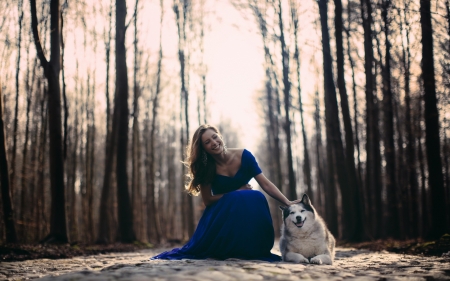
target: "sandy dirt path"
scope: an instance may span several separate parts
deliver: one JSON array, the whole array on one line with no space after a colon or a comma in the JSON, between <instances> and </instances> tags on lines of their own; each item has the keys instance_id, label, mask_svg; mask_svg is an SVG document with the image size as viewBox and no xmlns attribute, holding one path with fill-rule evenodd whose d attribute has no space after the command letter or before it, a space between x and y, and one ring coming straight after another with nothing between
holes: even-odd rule
<instances>
[{"instance_id":1,"label":"sandy dirt path","mask_svg":"<svg viewBox=\"0 0 450 281\"><path fill-rule=\"evenodd\" d=\"M23 280L40 278L39 280L146 280L246 280L301 280L305 279L322 280L450 280L450 257L432 257L409 255L344 248L337 248L335 263L331 266L326 265L296 264L283 262L273 263L232 259L223 261L213 260L149 261L149 257L166 249L157 249L147 250L130 253L116 253L101 255L86 256L56 260L43 259L15 262L8 262L0 263L0 280ZM271 252L279 254L276 248Z\"/></svg>"}]
</instances>

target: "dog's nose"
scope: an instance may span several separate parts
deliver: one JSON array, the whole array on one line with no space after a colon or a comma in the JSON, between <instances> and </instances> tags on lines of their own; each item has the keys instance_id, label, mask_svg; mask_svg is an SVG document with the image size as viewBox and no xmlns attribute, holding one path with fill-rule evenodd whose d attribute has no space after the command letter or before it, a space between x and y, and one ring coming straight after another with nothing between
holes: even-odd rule
<instances>
[{"instance_id":1,"label":"dog's nose","mask_svg":"<svg viewBox=\"0 0 450 281\"><path fill-rule=\"evenodd\" d=\"M296 216L297 221L301 221L302 220L301 216Z\"/></svg>"}]
</instances>

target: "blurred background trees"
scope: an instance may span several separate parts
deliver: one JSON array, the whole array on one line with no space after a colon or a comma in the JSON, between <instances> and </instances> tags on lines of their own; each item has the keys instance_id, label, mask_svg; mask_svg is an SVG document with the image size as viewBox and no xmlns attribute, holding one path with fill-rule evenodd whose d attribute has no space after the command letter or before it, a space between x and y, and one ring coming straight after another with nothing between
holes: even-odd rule
<instances>
[{"instance_id":1,"label":"blurred background trees","mask_svg":"<svg viewBox=\"0 0 450 281\"><path fill-rule=\"evenodd\" d=\"M450 230L450 103L450 1L400 0L297 1L291 0L233 0L226 4L241 17L228 19L237 25L235 33L247 29L256 34L255 51L262 64L252 66L262 77L249 94L255 102L247 105L260 120L249 127L241 124L251 114L213 102L217 96L209 69L220 68L210 55L209 37L221 21L229 15L216 10L217 1L162 0L158 1L105 0L94 4L87 1L42 0L18 1L7 0L0 3L1 134L0 141L6 152L1 155L0 241L30 243L39 241L93 243L186 241L193 232L204 207L199 197L189 197L183 190L186 169L181 163L190 137L199 124L213 121L222 132L228 147L248 147L255 155L266 176L292 201L306 191L334 234L342 240L355 241L383 238L436 238ZM269 197L276 233L282 222L277 203ZM221 78L234 75L227 69L223 69Z\"/></svg>"}]
</instances>

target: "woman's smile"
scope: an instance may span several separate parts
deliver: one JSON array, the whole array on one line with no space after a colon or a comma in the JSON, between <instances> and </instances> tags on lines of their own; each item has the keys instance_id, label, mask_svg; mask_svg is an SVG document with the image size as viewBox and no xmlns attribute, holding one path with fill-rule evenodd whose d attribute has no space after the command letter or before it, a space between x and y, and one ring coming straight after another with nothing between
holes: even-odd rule
<instances>
[{"instance_id":1,"label":"woman's smile","mask_svg":"<svg viewBox=\"0 0 450 281\"><path fill-rule=\"evenodd\" d=\"M214 154L218 152L222 153L223 149L223 145L220 137L217 133L212 130L207 130L203 133L202 138L203 146L207 153L208 152L213 152Z\"/></svg>"}]
</instances>

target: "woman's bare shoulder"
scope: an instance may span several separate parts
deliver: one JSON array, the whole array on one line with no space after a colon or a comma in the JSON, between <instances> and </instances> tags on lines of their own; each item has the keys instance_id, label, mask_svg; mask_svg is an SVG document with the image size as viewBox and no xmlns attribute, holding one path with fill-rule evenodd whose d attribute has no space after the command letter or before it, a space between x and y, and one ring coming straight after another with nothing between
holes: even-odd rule
<instances>
[{"instance_id":1,"label":"woman's bare shoulder","mask_svg":"<svg viewBox=\"0 0 450 281\"><path fill-rule=\"evenodd\" d=\"M243 152L246 149L242 148L228 148L228 150L229 152L235 154L233 155L241 156Z\"/></svg>"}]
</instances>

